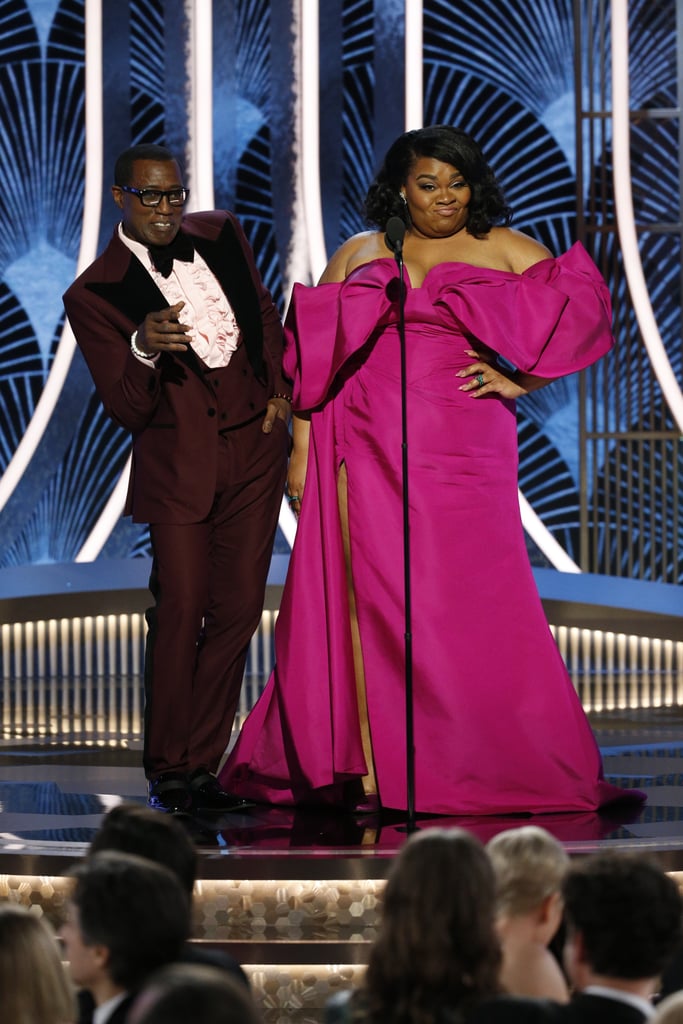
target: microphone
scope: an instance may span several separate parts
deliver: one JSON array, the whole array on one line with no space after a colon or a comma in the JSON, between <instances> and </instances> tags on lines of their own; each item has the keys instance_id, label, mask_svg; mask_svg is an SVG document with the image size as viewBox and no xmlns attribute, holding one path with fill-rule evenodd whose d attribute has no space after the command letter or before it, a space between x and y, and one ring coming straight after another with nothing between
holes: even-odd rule
<instances>
[{"instance_id":1,"label":"microphone","mask_svg":"<svg viewBox=\"0 0 683 1024\"><path fill-rule=\"evenodd\" d=\"M397 259L400 259L402 255L404 237L406 232L406 225L400 217L396 216L391 216L387 222L386 226L385 243L389 249L393 252Z\"/></svg>"}]
</instances>

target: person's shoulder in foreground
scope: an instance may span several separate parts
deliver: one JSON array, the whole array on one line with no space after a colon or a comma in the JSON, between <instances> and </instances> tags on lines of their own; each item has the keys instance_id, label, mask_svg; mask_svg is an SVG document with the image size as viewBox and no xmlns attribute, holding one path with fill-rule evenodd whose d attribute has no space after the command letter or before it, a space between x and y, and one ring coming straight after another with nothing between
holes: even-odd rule
<instances>
[{"instance_id":1,"label":"person's shoulder in foreground","mask_svg":"<svg viewBox=\"0 0 683 1024\"><path fill-rule=\"evenodd\" d=\"M183 963L171 965L160 970L148 980L138 995L127 1019L127 1024L186 1024L190 1021L194 1024L259 1024L259 1013L250 992L241 984L217 968L205 965Z\"/></svg>"},{"instance_id":2,"label":"person's shoulder in foreground","mask_svg":"<svg viewBox=\"0 0 683 1024\"><path fill-rule=\"evenodd\" d=\"M468 1010L452 1010L444 1007L434 1024L552 1024L559 1020L558 1013L560 1005L551 1001L501 994L484 999ZM351 989L336 993L327 1003L325 1009L324 1024L365 1024L369 1019L362 1001Z\"/></svg>"}]
</instances>

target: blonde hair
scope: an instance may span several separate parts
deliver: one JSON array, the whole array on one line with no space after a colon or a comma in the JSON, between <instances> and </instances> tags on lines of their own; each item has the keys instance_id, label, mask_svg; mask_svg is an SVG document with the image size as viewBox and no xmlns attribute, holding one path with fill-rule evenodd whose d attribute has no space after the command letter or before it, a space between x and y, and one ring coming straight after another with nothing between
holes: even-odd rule
<instances>
[{"instance_id":1,"label":"blonde hair","mask_svg":"<svg viewBox=\"0 0 683 1024\"><path fill-rule=\"evenodd\" d=\"M77 1018L74 993L61 960L55 935L47 922L31 913L22 906L10 903L0 904L0 1020L20 1024L70 1024Z\"/></svg>"},{"instance_id":2,"label":"blonde hair","mask_svg":"<svg viewBox=\"0 0 683 1024\"><path fill-rule=\"evenodd\" d=\"M683 991L677 991L664 998L656 1007L656 1011L653 1020L653 1024L683 1024Z\"/></svg>"},{"instance_id":3,"label":"blonde hair","mask_svg":"<svg viewBox=\"0 0 683 1024\"><path fill-rule=\"evenodd\" d=\"M541 827L529 825L499 833L489 841L486 848L491 860L496 878L497 905L498 913L512 916L527 913L539 906L546 898L559 890L569 866L569 857L561 845L551 834Z\"/></svg>"}]
</instances>

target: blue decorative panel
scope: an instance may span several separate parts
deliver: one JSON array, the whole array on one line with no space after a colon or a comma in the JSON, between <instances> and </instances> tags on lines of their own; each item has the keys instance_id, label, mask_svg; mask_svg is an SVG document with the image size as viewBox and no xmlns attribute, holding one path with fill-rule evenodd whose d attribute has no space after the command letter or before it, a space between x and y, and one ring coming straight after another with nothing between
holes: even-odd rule
<instances>
[{"instance_id":1,"label":"blue decorative panel","mask_svg":"<svg viewBox=\"0 0 683 1024\"><path fill-rule=\"evenodd\" d=\"M575 9L571 0L424 0L423 78L424 123L455 122L478 138L504 185L517 227L537 237L556 253L569 248L578 232L577 212L595 218L591 197L600 188L607 193L593 240L593 254L611 278L619 350L640 379L651 373L628 300L615 233L611 183L609 40L599 0L582 0L582 105L606 116L580 124L582 164L576 167ZM0 473L6 472L37 413L62 335L61 294L76 272L83 227L85 164L85 6L83 0L0 0L0 432ZM627 433L667 419L658 387L637 391L610 356L590 377L591 406L581 410L578 378L562 380L522 401L519 415L520 485L545 524L572 556L578 559L582 500L599 540L593 570L618 563L621 571L655 579L676 574L671 533L680 531L681 473L674 470L675 451L644 449L635 466L620 437L589 449L585 478L581 474L578 428L584 413L587 430ZM264 279L284 312L287 256L302 226L297 220L296 108L300 96L296 4L278 0L213 0L213 111L215 204L237 211L258 257ZM325 243L330 254L347 236L364 228L359 206L386 147L404 128L404 0L320 0L320 187ZM129 439L102 414L85 366L76 352L35 452L0 508L0 566L74 559L95 525L127 461ZM659 228L680 221L679 122L655 116L658 110L678 107L677 4L634 0L628 5L631 24L631 106L647 113L632 128L633 194L642 237L642 258L660 332L679 382L682 376L679 236ZM189 23L183 0L104 1L103 73L104 141L100 249L115 227L116 211L108 192L114 157L134 142L163 142L184 158L192 144L187 109ZM150 553L146 529L123 521L113 529L101 557L133 557ZM651 482L651 506L624 515L615 499L630 486L624 464ZM624 553L635 544L640 552L634 562Z\"/></svg>"}]
</instances>

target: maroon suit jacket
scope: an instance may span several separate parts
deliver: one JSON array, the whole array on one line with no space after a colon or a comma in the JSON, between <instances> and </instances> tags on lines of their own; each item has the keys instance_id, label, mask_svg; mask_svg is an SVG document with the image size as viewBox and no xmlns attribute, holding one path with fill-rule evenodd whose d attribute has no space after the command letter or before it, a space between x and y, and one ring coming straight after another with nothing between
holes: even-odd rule
<instances>
[{"instance_id":1,"label":"maroon suit jacket","mask_svg":"<svg viewBox=\"0 0 683 1024\"><path fill-rule=\"evenodd\" d=\"M71 285L64 296L64 305L76 339L91 372L99 396L109 417L133 434L133 464L125 512L137 522L187 523L202 520L209 512L215 491L218 431L247 423L264 414L270 396L291 391L281 369L283 337L280 316L256 269L252 251L236 218L224 210L186 215L181 226L217 278L234 311L242 333L242 343L232 357L225 380L229 388L229 401L217 402L210 376L190 347L185 353L164 353L152 369L131 354L130 338L148 313L169 306L144 266L119 239L117 230L101 256Z\"/></svg>"}]
</instances>

